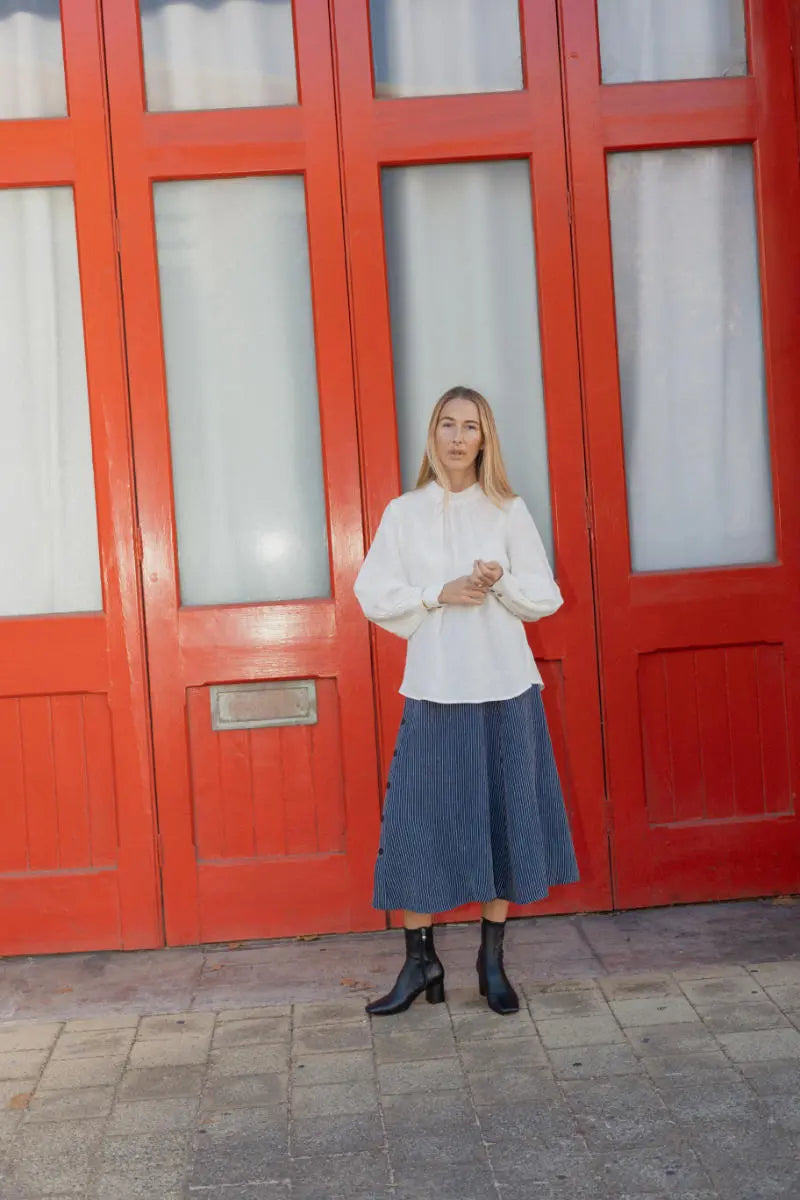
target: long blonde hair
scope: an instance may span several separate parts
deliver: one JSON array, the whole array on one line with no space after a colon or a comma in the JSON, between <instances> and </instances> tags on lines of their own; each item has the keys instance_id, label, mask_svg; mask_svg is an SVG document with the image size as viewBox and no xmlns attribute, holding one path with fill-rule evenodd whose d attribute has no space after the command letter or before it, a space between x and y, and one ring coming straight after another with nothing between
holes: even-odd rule
<instances>
[{"instance_id":1,"label":"long blonde hair","mask_svg":"<svg viewBox=\"0 0 800 1200\"><path fill-rule=\"evenodd\" d=\"M482 439L482 445L476 460L477 481L488 498L500 507L516 495L509 482L501 451L495 420L490 404L482 394L466 386L455 386L446 391L437 401L432 412L427 433L426 446L419 472L416 487L420 488L433 481L438 482L445 490L449 490L447 476L437 452L435 442L435 433L444 408L450 400L461 399L473 402L478 410Z\"/></svg>"}]
</instances>

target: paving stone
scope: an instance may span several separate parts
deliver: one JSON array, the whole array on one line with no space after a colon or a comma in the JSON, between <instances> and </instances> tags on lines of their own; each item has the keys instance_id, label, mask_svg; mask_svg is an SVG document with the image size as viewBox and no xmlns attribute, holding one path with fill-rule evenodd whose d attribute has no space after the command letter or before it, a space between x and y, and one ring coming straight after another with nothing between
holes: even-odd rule
<instances>
[{"instance_id":1,"label":"paving stone","mask_svg":"<svg viewBox=\"0 0 800 1200\"><path fill-rule=\"evenodd\" d=\"M518 1066L507 1065L500 1069L494 1068L467 1072L466 1079L474 1105L488 1105L509 1100L525 1101L534 1100L545 1103L560 1096L559 1088L550 1071L536 1067L530 1067L523 1064Z\"/></svg>"},{"instance_id":2,"label":"paving stone","mask_svg":"<svg viewBox=\"0 0 800 1200\"><path fill-rule=\"evenodd\" d=\"M599 1152L616 1149L627 1149L658 1145L676 1148L685 1138L683 1128L674 1120L669 1112L664 1110L652 1110L647 1112L612 1118L587 1114L581 1116L579 1120L580 1131L590 1150Z\"/></svg>"},{"instance_id":3,"label":"paving stone","mask_svg":"<svg viewBox=\"0 0 800 1200\"><path fill-rule=\"evenodd\" d=\"M602 1159L598 1157L596 1161L606 1185L620 1192L629 1191L659 1192L669 1196L679 1196L683 1198L688 1189L706 1189L710 1187L711 1181L704 1167L691 1149L685 1145L674 1147L651 1146L635 1150L615 1150Z\"/></svg>"},{"instance_id":4,"label":"paving stone","mask_svg":"<svg viewBox=\"0 0 800 1200\"><path fill-rule=\"evenodd\" d=\"M45 1127L29 1125L21 1131L14 1149L15 1153L7 1176L6 1189L1 1194L9 1200L35 1195L86 1193L94 1157L100 1148L104 1124L103 1119L71 1121Z\"/></svg>"},{"instance_id":5,"label":"paving stone","mask_svg":"<svg viewBox=\"0 0 800 1200\"><path fill-rule=\"evenodd\" d=\"M615 1043L624 1041L624 1035L616 1021L610 1016L597 1015L592 1017L576 1018L560 1018L537 1021L537 1029L546 1048L552 1049L570 1046L580 1046Z\"/></svg>"},{"instance_id":6,"label":"paving stone","mask_svg":"<svg viewBox=\"0 0 800 1200\"><path fill-rule=\"evenodd\" d=\"M536 1028L530 1015L522 1008L517 1014L501 1016L485 1008L477 1012L452 1014L452 1022L457 1041L464 1041L500 1038L528 1038L536 1036Z\"/></svg>"},{"instance_id":7,"label":"paving stone","mask_svg":"<svg viewBox=\"0 0 800 1200\"><path fill-rule=\"evenodd\" d=\"M800 981L793 983L788 983L771 986L766 989L768 995L779 1008L787 1012L795 1012L800 1010Z\"/></svg>"},{"instance_id":8,"label":"paving stone","mask_svg":"<svg viewBox=\"0 0 800 1200\"><path fill-rule=\"evenodd\" d=\"M454 1127L476 1124L476 1116L469 1095L465 1091L434 1092L426 1094L418 1092L384 1095L381 1102L387 1134L415 1129L421 1133L447 1133Z\"/></svg>"},{"instance_id":9,"label":"paving stone","mask_svg":"<svg viewBox=\"0 0 800 1200\"><path fill-rule=\"evenodd\" d=\"M61 1023L45 1023L24 1022L4 1024L0 1025L0 1053L14 1052L28 1050L48 1049L55 1040L62 1028Z\"/></svg>"},{"instance_id":10,"label":"paving stone","mask_svg":"<svg viewBox=\"0 0 800 1200\"><path fill-rule=\"evenodd\" d=\"M262 1043L247 1046L229 1047L212 1050L209 1056L209 1076L213 1078L224 1075L241 1075L255 1073L283 1073L289 1070L289 1046L285 1043Z\"/></svg>"},{"instance_id":11,"label":"paving stone","mask_svg":"<svg viewBox=\"0 0 800 1200\"><path fill-rule=\"evenodd\" d=\"M64 1033L78 1033L125 1029L136 1029L140 1019L139 1014L123 1014L109 1013L89 1018L75 1018L67 1020L64 1025Z\"/></svg>"},{"instance_id":12,"label":"paving stone","mask_svg":"<svg viewBox=\"0 0 800 1200\"><path fill-rule=\"evenodd\" d=\"M752 1124L737 1119L714 1116L710 1119L696 1120L688 1132L693 1147L703 1163L713 1173L718 1170L726 1171L736 1161L748 1170L758 1163L765 1168L774 1160L796 1156L797 1140L795 1133L784 1128L771 1128L764 1123L763 1119Z\"/></svg>"},{"instance_id":13,"label":"paving stone","mask_svg":"<svg viewBox=\"0 0 800 1200\"><path fill-rule=\"evenodd\" d=\"M208 1057L210 1040L208 1035L194 1035L188 1034L179 1039L155 1038L143 1041L135 1041L130 1052L130 1063L132 1067L159 1067L189 1065L205 1063Z\"/></svg>"},{"instance_id":14,"label":"paving stone","mask_svg":"<svg viewBox=\"0 0 800 1200\"><path fill-rule=\"evenodd\" d=\"M720 1035L718 1039L724 1050L734 1062L756 1062L768 1059L784 1059L793 1057L800 1058L800 1032L795 1029L776 1029L770 1030Z\"/></svg>"},{"instance_id":15,"label":"paving stone","mask_svg":"<svg viewBox=\"0 0 800 1200\"><path fill-rule=\"evenodd\" d=\"M790 1027L790 1023L780 1010L766 998L761 1000L697 1005L696 1012L708 1029L715 1033L743 1032L781 1027Z\"/></svg>"},{"instance_id":16,"label":"paving stone","mask_svg":"<svg viewBox=\"0 0 800 1200\"><path fill-rule=\"evenodd\" d=\"M203 1112L231 1107L253 1107L285 1104L288 1091L288 1074L263 1073L240 1076L220 1076L208 1081L202 1099Z\"/></svg>"},{"instance_id":17,"label":"paving stone","mask_svg":"<svg viewBox=\"0 0 800 1200\"><path fill-rule=\"evenodd\" d=\"M214 1030L213 1043L214 1049L250 1045L260 1043L288 1043L291 1035L291 1023L288 1016L270 1016L268 1017L254 1017L233 1021L221 1021Z\"/></svg>"},{"instance_id":18,"label":"paving stone","mask_svg":"<svg viewBox=\"0 0 800 1200\"><path fill-rule=\"evenodd\" d=\"M345 1082L360 1079L374 1079L375 1067L373 1056L369 1051L353 1051L348 1053L329 1053L311 1054L298 1056L293 1065L293 1074L296 1084L305 1085Z\"/></svg>"},{"instance_id":19,"label":"paving stone","mask_svg":"<svg viewBox=\"0 0 800 1200\"><path fill-rule=\"evenodd\" d=\"M794 1200L800 1193L800 1164L795 1156L787 1159L749 1164L737 1161L711 1170L712 1179L724 1200Z\"/></svg>"},{"instance_id":20,"label":"paving stone","mask_svg":"<svg viewBox=\"0 0 800 1200\"><path fill-rule=\"evenodd\" d=\"M374 1048L377 1061L382 1063L395 1062L406 1062L451 1057L457 1054L452 1032L446 1029L428 1030L413 1032L391 1033L381 1037L376 1029L374 1037Z\"/></svg>"},{"instance_id":21,"label":"paving stone","mask_svg":"<svg viewBox=\"0 0 800 1200\"><path fill-rule=\"evenodd\" d=\"M48 1122L105 1116L110 1110L114 1093L113 1086L97 1087L51 1091L38 1089L28 1105L29 1119L31 1123Z\"/></svg>"},{"instance_id":22,"label":"paving stone","mask_svg":"<svg viewBox=\"0 0 800 1200\"><path fill-rule=\"evenodd\" d=\"M48 1048L41 1050L23 1050L0 1053L0 1080L4 1081L29 1078L39 1074L47 1059L50 1052Z\"/></svg>"},{"instance_id":23,"label":"paving stone","mask_svg":"<svg viewBox=\"0 0 800 1200\"><path fill-rule=\"evenodd\" d=\"M259 1020L264 1019L287 1018L291 1017L291 1004L246 1008L232 1008L221 1011L217 1015L217 1021L218 1025L247 1020Z\"/></svg>"},{"instance_id":24,"label":"paving stone","mask_svg":"<svg viewBox=\"0 0 800 1200\"><path fill-rule=\"evenodd\" d=\"M796 958L777 962L764 962L749 964L748 968L753 977L760 986L766 988L773 988L777 986L800 983L800 959Z\"/></svg>"},{"instance_id":25,"label":"paving stone","mask_svg":"<svg viewBox=\"0 0 800 1200\"><path fill-rule=\"evenodd\" d=\"M417 1129L393 1132L388 1139L388 1150L393 1169L402 1173L405 1168L417 1166L420 1162L435 1163L486 1163L486 1152L478 1126L474 1123L454 1125L445 1131L436 1133L421 1132Z\"/></svg>"},{"instance_id":26,"label":"paving stone","mask_svg":"<svg viewBox=\"0 0 800 1200\"><path fill-rule=\"evenodd\" d=\"M291 1167L292 1191L327 1186L329 1193L365 1192L372 1188L386 1187L390 1181L388 1160L385 1151L372 1150L363 1152L329 1156L319 1156L295 1160Z\"/></svg>"},{"instance_id":27,"label":"paving stone","mask_svg":"<svg viewBox=\"0 0 800 1200\"><path fill-rule=\"evenodd\" d=\"M0 1081L0 1110L7 1109L15 1110L22 1102L22 1098L32 1096L37 1085L37 1078L29 1078L4 1081Z\"/></svg>"},{"instance_id":28,"label":"paving stone","mask_svg":"<svg viewBox=\"0 0 800 1200\"><path fill-rule=\"evenodd\" d=\"M734 1001L750 1001L764 998L764 994L760 985L751 977L724 977L718 979L687 981L681 981L681 987L686 997L694 1004L707 1004L713 1002L730 1003Z\"/></svg>"},{"instance_id":29,"label":"paving stone","mask_svg":"<svg viewBox=\"0 0 800 1200\"><path fill-rule=\"evenodd\" d=\"M585 1017L597 1015L609 1016L610 1012L606 999L599 990L555 990L545 993L532 993L527 1000L532 1017L537 1020L559 1017Z\"/></svg>"},{"instance_id":30,"label":"paving stone","mask_svg":"<svg viewBox=\"0 0 800 1200\"><path fill-rule=\"evenodd\" d=\"M764 1096L787 1095L791 1096L800 1095L800 1060L796 1059L776 1060L737 1064L739 1070L758 1094Z\"/></svg>"},{"instance_id":31,"label":"paving stone","mask_svg":"<svg viewBox=\"0 0 800 1200\"><path fill-rule=\"evenodd\" d=\"M193 1126L197 1111L197 1100L193 1098L173 1098L158 1100L154 1099L118 1102L114 1107L108 1122L107 1134L112 1135L158 1133L164 1131L189 1128Z\"/></svg>"},{"instance_id":32,"label":"paving stone","mask_svg":"<svg viewBox=\"0 0 800 1200\"><path fill-rule=\"evenodd\" d=\"M286 1131L272 1126L257 1129L249 1125L245 1129L211 1137L198 1133L189 1175L189 1194L204 1198L205 1192L198 1190L217 1185L247 1184L262 1181L278 1182L290 1177L290 1164Z\"/></svg>"},{"instance_id":33,"label":"paving stone","mask_svg":"<svg viewBox=\"0 0 800 1200\"><path fill-rule=\"evenodd\" d=\"M561 1049L553 1049L549 1051L549 1057L555 1077L562 1080L638 1074L644 1070L642 1062L627 1043L590 1046L577 1046Z\"/></svg>"},{"instance_id":34,"label":"paving stone","mask_svg":"<svg viewBox=\"0 0 800 1200\"><path fill-rule=\"evenodd\" d=\"M122 1056L92 1058L70 1058L54 1059L49 1062L41 1077L39 1086L48 1090L72 1088L82 1088L105 1085L114 1085L120 1080L126 1063L126 1058Z\"/></svg>"},{"instance_id":35,"label":"paving stone","mask_svg":"<svg viewBox=\"0 0 800 1200\"><path fill-rule=\"evenodd\" d=\"M580 1120L584 1115L591 1115L606 1119L636 1117L651 1113L666 1114L667 1110L658 1091L647 1077L631 1077L625 1079L622 1089L616 1080L566 1081L562 1085L565 1098Z\"/></svg>"},{"instance_id":36,"label":"paving stone","mask_svg":"<svg viewBox=\"0 0 800 1200\"><path fill-rule=\"evenodd\" d=\"M300 1029L328 1024L351 1023L359 1021L369 1023L365 1012L363 999L345 998L339 1001L320 1003L294 1004L293 1012L295 1029Z\"/></svg>"},{"instance_id":37,"label":"paving stone","mask_svg":"<svg viewBox=\"0 0 800 1200\"><path fill-rule=\"evenodd\" d=\"M383 1094L423 1091L435 1091L464 1087L464 1078L458 1059L442 1059L426 1062L396 1063L378 1064L378 1083Z\"/></svg>"},{"instance_id":38,"label":"paving stone","mask_svg":"<svg viewBox=\"0 0 800 1200\"><path fill-rule=\"evenodd\" d=\"M195 1012L181 1012L177 1013L143 1017L138 1027L137 1040L166 1039L171 1040L185 1036L210 1036L214 1026L215 1018L213 1013Z\"/></svg>"},{"instance_id":39,"label":"paving stone","mask_svg":"<svg viewBox=\"0 0 800 1200\"><path fill-rule=\"evenodd\" d=\"M493 1039L487 1042L464 1042L459 1045L459 1054L465 1068L469 1071L477 1071L494 1068L502 1068L508 1065L529 1067L536 1066L548 1067L548 1059L543 1047L538 1038L516 1038L512 1039Z\"/></svg>"},{"instance_id":40,"label":"paving stone","mask_svg":"<svg viewBox=\"0 0 800 1200\"><path fill-rule=\"evenodd\" d=\"M701 1080L712 1080L719 1071L726 1072L731 1065L730 1060L720 1049L712 1049L695 1054L651 1055L640 1060L651 1078L657 1081L664 1077L669 1079L684 1078L695 1078Z\"/></svg>"},{"instance_id":41,"label":"paving stone","mask_svg":"<svg viewBox=\"0 0 800 1200\"><path fill-rule=\"evenodd\" d=\"M625 1035L636 1053L643 1057L652 1055L660 1056L686 1054L693 1055L709 1050L713 1051L719 1048L716 1039L700 1021L695 1023L687 1022L671 1025L636 1027L626 1028Z\"/></svg>"},{"instance_id":42,"label":"paving stone","mask_svg":"<svg viewBox=\"0 0 800 1200\"><path fill-rule=\"evenodd\" d=\"M482 1135L486 1142L514 1143L519 1141L541 1145L560 1145L567 1139L574 1140L583 1148L581 1137L576 1117L561 1097L557 1096L544 1103L533 1101L524 1101L497 1103L476 1109ZM513 1153L513 1146L509 1146L509 1153Z\"/></svg>"},{"instance_id":43,"label":"paving stone","mask_svg":"<svg viewBox=\"0 0 800 1200\"><path fill-rule=\"evenodd\" d=\"M488 1151L494 1173L502 1189L511 1187L511 1194L516 1196L516 1189L534 1182L553 1187L556 1194L563 1187L569 1197L580 1195L577 1184L582 1183L593 1189L592 1194L597 1196L596 1174L591 1154L583 1148L583 1142L579 1141L568 1145L544 1148L536 1144L516 1143L511 1150L501 1142L488 1144Z\"/></svg>"},{"instance_id":44,"label":"paving stone","mask_svg":"<svg viewBox=\"0 0 800 1200\"><path fill-rule=\"evenodd\" d=\"M638 999L627 999L611 1000L610 1006L616 1019L623 1028L640 1027L691 1022L698 1022L699 1018L693 1007L685 998L678 996L661 996Z\"/></svg>"},{"instance_id":45,"label":"paving stone","mask_svg":"<svg viewBox=\"0 0 800 1200\"><path fill-rule=\"evenodd\" d=\"M369 1111L364 1113L334 1114L293 1120L290 1133L292 1152L295 1156L303 1156L346 1153L381 1148L386 1141L379 1111Z\"/></svg>"},{"instance_id":46,"label":"paving stone","mask_svg":"<svg viewBox=\"0 0 800 1200\"><path fill-rule=\"evenodd\" d=\"M185 1132L168 1133L104 1138L99 1157L99 1173L94 1200L158 1200L172 1192L180 1192L186 1175L190 1151L190 1138Z\"/></svg>"},{"instance_id":47,"label":"paving stone","mask_svg":"<svg viewBox=\"0 0 800 1200\"><path fill-rule=\"evenodd\" d=\"M371 1041L370 1028L368 1023L351 1023L345 1024L310 1027L296 1032L293 1041L295 1055L325 1051L338 1051L371 1049Z\"/></svg>"},{"instance_id":48,"label":"paving stone","mask_svg":"<svg viewBox=\"0 0 800 1200\"><path fill-rule=\"evenodd\" d=\"M52 1061L89 1057L113 1056L118 1057L127 1055L133 1041L134 1029L127 1028L73 1033L63 1033L56 1042L52 1052Z\"/></svg>"},{"instance_id":49,"label":"paving stone","mask_svg":"<svg viewBox=\"0 0 800 1200\"><path fill-rule=\"evenodd\" d=\"M459 1164L420 1164L403 1164L394 1170L396 1200L421 1200L433 1196L438 1200L488 1200L496 1195L491 1168L487 1165L477 1163Z\"/></svg>"},{"instance_id":50,"label":"paving stone","mask_svg":"<svg viewBox=\"0 0 800 1200\"><path fill-rule=\"evenodd\" d=\"M131 1068L126 1071L120 1083L117 1095L119 1100L131 1100L164 1099L172 1097L182 1097L199 1096L205 1076L205 1069L201 1066L167 1066L165 1067Z\"/></svg>"},{"instance_id":51,"label":"paving stone","mask_svg":"<svg viewBox=\"0 0 800 1200\"><path fill-rule=\"evenodd\" d=\"M320 1115L342 1114L373 1111L377 1106L377 1096L375 1086L371 1081L361 1080L352 1082L312 1086L294 1086L292 1093L292 1115L298 1118Z\"/></svg>"},{"instance_id":52,"label":"paving stone","mask_svg":"<svg viewBox=\"0 0 800 1200\"><path fill-rule=\"evenodd\" d=\"M700 1120L735 1120L764 1122L765 1111L760 1100L744 1080L732 1071L727 1079L721 1072L700 1081L695 1079L677 1080L662 1079L658 1083L659 1094L678 1120L691 1125Z\"/></svg>"},{"instance_id":53,"label":"paving stone","mask_svg":"<svg viewBox=\"0 0 800 1200\"><path fill-rule=\"evenodd\" d=\"M429 1029L450 1028L451 1013L459 1011L451 1006L448 992L448 1003L431 1005L420 998L405 1012L384 1017L378 1016L369 1018L369 1024L373 1030L379 1032L389 1024L397 1033ZM381 995L382 991L376 991L375 996ZM372 997L366 996L365 1001Z\"/></svg>"},{"instance_id":54,"label":"paving stone","mask_svg":"<svg viewBox=\"0 0 800 1200\"><path fill-rule=\"evenodd\" d=\"M687 980L716 979L727 978L750 978L750 973L745 966L739 964L719 962L721 963L704 963L679 966L672 969L671 974L676 981Z\"/></svg>"},{"instance_id":55,"label":"paving stone","mask_svg":"<svg viewBox=\"0 0 800 1200\"><path fill-rule=\"evenodd\" d=\"M681 991L676 981L671 975L657 974L639 974L633 975L615 975L598 978L598 985L605 997L610 1000L657 998L668 996L681 996Z\"/></svg>"},{"instance_id":56,"label":"paving stone","mask_svg":"<svg viewBox=\"0 0 800 1200\"><path fill-rule=\"evenodd\" d=\"M290 1182L288 1178L284 1180L262 1183L252 1183L227 1185L205 1188L197 1192L192 1191L188 1193L190 1197L194 1197L198 1200L289 1200L290 1192ZM181 1191L180 1196L176 1195L175 1200L185 1200L186 1193Z\"/></svg>"}]
</instances>

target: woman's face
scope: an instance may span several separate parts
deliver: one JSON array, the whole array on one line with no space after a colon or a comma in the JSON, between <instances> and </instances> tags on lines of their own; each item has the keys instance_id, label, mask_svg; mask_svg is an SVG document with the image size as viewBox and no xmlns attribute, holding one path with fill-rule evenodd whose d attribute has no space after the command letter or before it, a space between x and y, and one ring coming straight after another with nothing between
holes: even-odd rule
<instances>
[{"instance_id":1,"label":"woman's face","mask_svg":"<svg viewBox=\"0 0 800 1200\"><path fill-rule=\"evenodd\" d=\"M435 433L435 445L441 462L446 469L464 471L473 466L483 444L483 440L478 409L474 401L459 398L448 401L441 412Z\"/></svg>"}]
</instances>

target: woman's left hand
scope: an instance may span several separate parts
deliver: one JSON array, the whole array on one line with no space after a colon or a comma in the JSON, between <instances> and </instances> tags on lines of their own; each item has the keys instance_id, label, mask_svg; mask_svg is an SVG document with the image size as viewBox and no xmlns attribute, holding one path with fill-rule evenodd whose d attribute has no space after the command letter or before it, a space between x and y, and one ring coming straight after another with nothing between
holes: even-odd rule
<instances>
[{"instance_id":1,"label":"woman's left hand","mask_svg":"<svg viewBox=\"0 0 800 1200\"><path fill-rule=\"evenodd\" d=\"M475 560L471 578L475 584L488 590L490 588L496 584L503 574L503 569L501 565L494 561L486 562L482 560Z\"/></svg>"}]
</instances>

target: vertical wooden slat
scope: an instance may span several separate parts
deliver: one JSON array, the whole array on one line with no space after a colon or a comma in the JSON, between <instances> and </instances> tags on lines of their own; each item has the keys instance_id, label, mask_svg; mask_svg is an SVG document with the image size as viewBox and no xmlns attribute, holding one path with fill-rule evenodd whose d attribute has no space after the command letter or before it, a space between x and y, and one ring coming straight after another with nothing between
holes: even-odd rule
<instances>
[{"instance_id":1,"label":"vertical wooden slat","mask_svg":"<svg viewBox=\"0 0 800 1200\"><path fill-rule=\"evenodd\" d=\"M84 696L84 715L86 746L86 763L91 830L92 864L96 867L116 864L119 841L116 814L116 795L110 714L105 696L96 693Z\"/></svg>"},{"instance_id":2,"label":"vertical wooden slat","mask_svg":"<svg viewBox=\"0 0 800 1200\"><path fill-rule=\"evenodd\" d=\"M755 648L751 646L729 647L726 652L728 675L728 693L737 815L761 815L764 811L764 797L761 761L759 718Z\"/></svg>"},{"instance_id":3,"label":"vertical wooden slat","mask_svg":"<svg viewBox=\"0 0 800 1200\"><path fill-rule=\"evenodd\" d=\"M760 738L762 767L764 782L765 810L772 813L793 812L789 752L789 731L786 705L783 648L777 645L765 645L758 648L756 660L757 672Z\"/></svg>"},{"instance_id":4,"label":"vertical wooden slat","mask_svg":"<svg viewBox=\"0 0 800 1200\"><path fill-rule=\"evenodd\" d=\"M730 734L725 649L710 648L696 652L696 672L700 752L703 765L706 799L706 817L711 820L729 817L734 814L734 786L731 739Z\"/></svg>"},{"instance_id":5,"label":"vertical wooden slat","mask_svg":"<svg viewBox=\"0 0 800 1200\"><path fill-rule=\"evenodd\" d=\"M0 702L0 823L2 830L0 841L0 871L24 871L28 864L26 808L19 703L16 698L2 698Z\"/></svg>"},{"instance_id":6,"label":"vertical wooden slat","mask_svg":"<svg viewBox=\"0 0 800 1200\"><path fill-rule=\"evenodd\" d=\"M317 687L318 725L311 727L311 760L313 785L313 802L316 814L318 845L319 851L342 852L345 846L345 822L338 697L334 680L318 680Z\"/></svg>"},{"instance_id":7,"label":"vertical wooden slat","mask_svg":"<svg viewBox=\"0 0 800 1200\"><path fill-rule=\"evenodd\" d=\"M192 795L194 816L194 833L197 858L204 859L222 857L224 841L218 748L217 740L211 730L209 697L207 689L192 688L187 690L187 711L189 726Z\"/></svg>"},{"instance_id":8,"label":"vertical wooden slat","mask_svg":"<svg viewBox=\"0 0 800 1200\"><path fill-rule=\"evenodd\" d=\"M673 820L675 812L669 725L667 687L663 659L661 655L643 655L639 661L639 717L641 724L647 810L650 824L663 824Z\"/></svg>"},{"instance_id":9,"label":"vertical wooden slat","mask_svg":"<svg viewBox=\"0 0 800 1200\"><path fill-rule=\"evenodd\" d=\"M315 853L317 849L317 834L314 810L314 795L310 756L309 727L298 726L281 728L280 737L283 761L287 854Z\"/></svg>"},{"instance_id":10,"label":"vertical wooden slat","mask_svg":"<svg viewBox=\"0 0 800 1200\"><path fill-rule=\"evenodd\" d=\"M223 850L224 856L233 858L252 857L255 851L251 778L250 730L230 730L213 735L217 741L220 765L220 793L216 801L223 807L224 845Z\"/></svg>"},{"instance_id":11,"label":"vertical wooden slat","mask_svg":"<svg viewBox=\"0 0 800 1200\"><path fill-rule=\"evenodd\" d=\"M51 703L49 696L25 697L20 700L20 709L23 757L28 818L29 862L31 870L53 870L59 867L59 840L58 817L55 793L55 777L53 757Z\"/></svg>"},{"instance_id":12,"label":"vertical wooden slat","mask_svg":"<svg viewBox=\"0 0 800 1200\"><path fill-rule=\"evenodd\" d=\"M705 798L702 763L700 758L695 666L695 656L691 650L670 653L664 656L669 713L670 739L674 793L674 820L679 821L700 819L704 816Z\"/></svg>"},{"instance_id":13,"label":"vertical wooden slat","mask_svg":"<svg viewBox=\"0 0 800 1200\"><path fill-rule=\"evenodd\" d=\"M281 856L286 854L286 838L280 739L278 731L274 729L254 730L251 742L253 781L253 804L256 853L261 856Z\"/></svg>"},{"instance_id":14,"label":"vertical wooden slat","mask_svg":"<svg viewBox=\"0 0 800 1200\"><path fill-rule=\"evenodd\" d=\"M89 818L85 755L85 734L82 706L82 697L73 695L52 697L52 710L54 760L60 848L60 866L65 869L91 866L91 838Z\"/></svg>"}]
</instances>

